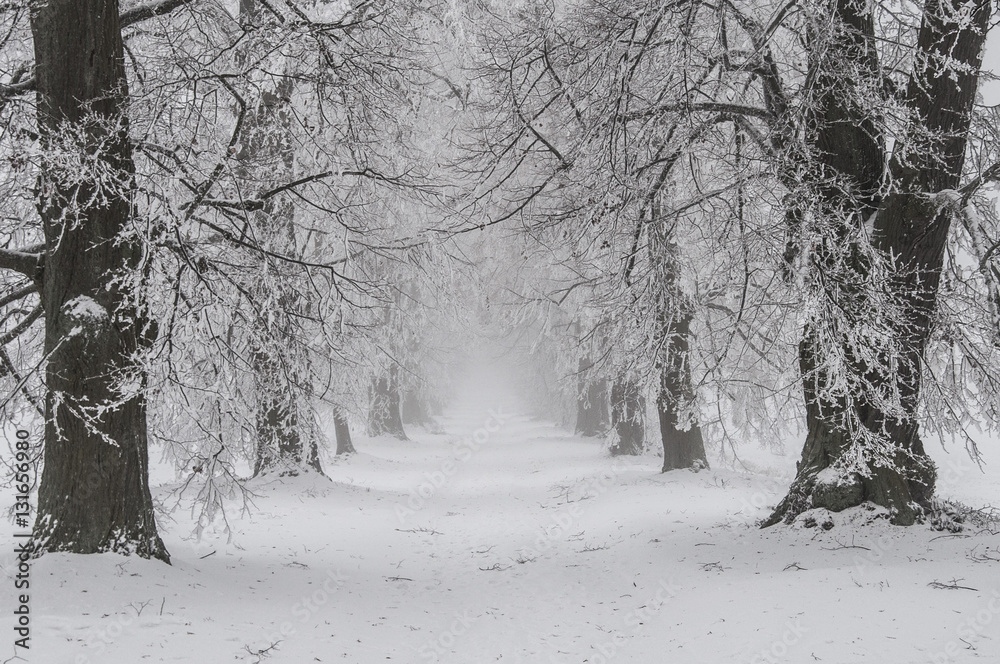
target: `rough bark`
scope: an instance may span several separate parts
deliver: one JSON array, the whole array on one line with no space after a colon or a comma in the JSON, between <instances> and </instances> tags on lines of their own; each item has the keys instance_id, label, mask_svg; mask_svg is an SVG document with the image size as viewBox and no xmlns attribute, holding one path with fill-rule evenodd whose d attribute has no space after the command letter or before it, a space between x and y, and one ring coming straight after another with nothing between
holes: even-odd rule
<instances>
[{"instance_id":1,"label":"rough bark","mask_svg":"<svg viewBox=\"0 0 1000 664\"><path fill-rule=\"evenodd\" d=\"M695 397L692 387L688 356L690 344L690 324L693 316L688 312L681 315L676 315L666 323L663 334L668 343L660 369L661 382L657 400L658 419L663 448L663 460L662 473L677 469L709 467L701 429L693 413L689 413Z\"/></svg>"},{"instance_id":2,"label":"rough bark","mask_svg":"<svg viewBox=\"0 0 1000 664\"><path fill-rule=\"evenodd\" d=\"M635 381L627 379L620 379L614 383L611 392L611 421L615 434L615 440L610 450L612 456L627 455L638 455L643 451L645 436L645 424L644 420L645 404L640 387Z\"/></svg>"},{"instance_id":3,"label":"rough bark","mask_svg":"<svg viewBox=\"0 0 1000 664\"><path fill-rule=\"evenodd\" d=\"M400 409L401 403L398 374L398 367L393 365L386 373L378 377L373 383L371 391L371 401L369 411L369 429L371 436L390 435L401 440L408 440L403 424Z\"/></svg>"},{"instance_id":4,"label":"rough bark","mask_svg":"<svg viewBox=\"0 0 1000 664\"><path fill-rule=\"evenodd\" d=\"M829 352L812 326L807 326L800 349L808 430L801 460L791 490L764 525L790 520L812 506L838 510L869 500L892 510L894 523L908 525L917 521L933 494L937 471L924 450L917 424L923 357L931 332L948 233L954 211L941 203L938 193L959 187L991 5L988 0L976 0L970 16L959 15L938 0L927 1L917 43L917 57L905 98L912 113L907 137L898 142L886 167L870 110L857 105L852 87L861 83L841 74L821 83L820 113L816 142L822 162L845 189L821 189L827 208L855 206L846 224L858 226L874 214L873 247L894 262L885 287L901 313L887 322L897 349L875 367L865 363L846 346L841 351L853 360L851 370L867 383L866 393L849 400L823 398L822 387L832 379L822 372L824 355ZM820 66L836 69L833 63L847 63L871 81L878 76L872 16L863 4L840 0L834 17L843 27L828 56L837 60L820 61ZM819 472L836 464L860 434L885 441L893 452L888 462L869 462L868 473L840 477L839 482L818 481ZM864 298L864 289L872 287L869 263L856 259L848 261L859 286L847 289L848 300L837 304L862 316L862 307L871 306ZM899 411L888 412L867 394L896 395ZM893 185L883 201L875 193L883 177Z\"/></svg>"},{"instance_id":5,"label":"rough bark","mask_svg":"<svg viewBox=\"0 0 1000 664\"><path fill-rule=\"evenodd\" d=\"M111 282L115 273L139 271L143 249L136 240L124 236L133 213L134 168L126 114L128 94L117 0L51 0L32 4L31 23L35 55L39 135L45 158L40 175L38 207L44 230L46 255L40 282L45 319L46 385L44 459L33 538L38 551L133 553L170 562L156 528L148 483L146 377L133 358L155 338L155 325L146 318L130 280ZM74 167L75 155L87 155L99 168Z\"/></svg>"},{"instance_id":6,"label":"rough bark","mask_svg":"<svg viewBox=\"0 0 1000 664\"><path fill-rule=\"evenodd\" d=\"M660 433L663 447L663 473L679 468L709 468L702 432L693 407L695 396L692 384L689 357L691 338L690 326L694 316L694 307L681 287L678 260L678 248L670 236L671 231L658 217L658 209L654 206L649 242L650 260L654 268L658 291L655 313L656 323L657 366L660 377L656 401Z\"/></svg>"}]
</instances>

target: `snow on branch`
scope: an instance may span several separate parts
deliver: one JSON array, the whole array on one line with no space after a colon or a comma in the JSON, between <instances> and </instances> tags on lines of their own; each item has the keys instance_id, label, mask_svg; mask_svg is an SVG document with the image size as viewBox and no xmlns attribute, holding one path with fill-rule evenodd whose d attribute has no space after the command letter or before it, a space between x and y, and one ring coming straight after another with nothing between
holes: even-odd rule
<instances>
[{"instance_id":1,"label":"snow on branch","mask_svg":"<svg viewBox=\"0 0 1000 664\"><path fill-rule=\"evenodd\" d=\"M142 21L167 14L180 7L194 2L194 0L156 0L156 1L143 4L123 12L120 16L120 24L122 29Z\"/></svg>"},{"instance_id":2,"label":"snow on branch","mask_svg":"<svg viewBox=\"0 0 1000 664\"><path fill-rule=\"evenodd\" d=\"M0 269L6 269L18 272L32 279L36 278L41 266L42 254L33 252L4 249L0 249Z\"/></svg>"},{"instance_id":3,"label":"snow on branch","mask_svg":"<svg viewBox=\"0 0 1000 664\"><path fill-rule=\"evenodd\" d=\"M728 115L750 117L755 117L769 121L773 120L773 114L766 109L734 103L718 102L711 102L667 104L621 115L620 119L624 121L631 121L665 113L678 112L690 113L707 112L722 113Z\"/></svg>"}]
</instances>

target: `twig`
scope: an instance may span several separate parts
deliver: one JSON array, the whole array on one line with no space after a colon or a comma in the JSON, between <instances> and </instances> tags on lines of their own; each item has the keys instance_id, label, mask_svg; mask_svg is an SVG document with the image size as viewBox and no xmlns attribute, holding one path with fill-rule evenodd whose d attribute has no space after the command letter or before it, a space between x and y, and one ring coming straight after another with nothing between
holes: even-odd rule
<instances>
[{"instance_id":1,"label":"twig","mask_svg":"<svg viewBox=\"0 0 1000 664\"><path fill-rule=\"evenodd\" d=\"M410 533L421 533L435 535L440 535L444 533L431 529L420 527L422 528L408 529L394 529L399 532Z\"/></svg>"},{"instance_id":2,"label":"twig","mask_svg":"<svg viewBox=\"0 0 1000 664\"><path fill-rule=\"evenodd\" d=\"M952 579L950 583L942 583L936 580L927 585L936 589L948 589L952 590L957 589L963 589L978 592L978 589L970 587L958 585L957 582L964 579Z\"/></svg>"},{"instance_id":3,"label":"twig","mask_svg":"<svg viewBox=\"0 0 1000 664\"><path fill-rule=\"evenodd\" d=\"M834 541L839 545L835 547L823 547L824 550L832 551L844 549L860 549L870 551L870 548L864 546L858 545L853 544L853 536L851 545L847 545L837 540Z\"/></svg>"},{"instance_id":4,"label":"twig","mask_svg":"<svg viewBox=\"0 0 1000 664\"><path fill-rule=\"evenodd\" d=\"M974 562L1000 562L1000 547L994 549L991 556L991 551L988 546L982 553L977 552L978 545L967 554L968 558Z\"/></svg>"}]
</instances>

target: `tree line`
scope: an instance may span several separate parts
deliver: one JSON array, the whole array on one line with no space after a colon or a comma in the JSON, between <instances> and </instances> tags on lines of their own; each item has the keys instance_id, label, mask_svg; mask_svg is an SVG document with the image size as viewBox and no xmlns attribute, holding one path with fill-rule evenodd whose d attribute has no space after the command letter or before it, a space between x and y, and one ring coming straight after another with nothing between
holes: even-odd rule
<instances>
[{"instance_id":1,"label":"tree line","mask_svg":"<svg viewBox=\"0 0 1000 664\"><path fill-rule=\"evenodd\" d=\"M156 528L147 474L150 442L165 446L212 519L241 486L240 463L253 474L321 472L318 408L330 415L339 453L353 451L349 421L363 418L370 432L405 438L404 421L426 421L443 361L462 336L493 327L538 358L539 384L575 401L580 434L613 433L612 453L641 451L648 400L663 444L663 470L707 466L706 445L777 435L789 421L803 423L805 442L795 481L766 524L789 520L813 506L839 510L868 500L889 508L898 524L913 524L931 510L936 471L923 446L928 434L960 437L977 456L968 428L996 422L1000 238L992 191L1000 171L995 111L976 102L992 6L988 0L954 4L931 0L898 13L855 0L703 3L699 0L390 2L155 0L50 0L4 4L0 97L2 173L0 360L6 416L44 423L34 540L39 551L124 552L169 560Z\"/></svg>"}]
</instances>

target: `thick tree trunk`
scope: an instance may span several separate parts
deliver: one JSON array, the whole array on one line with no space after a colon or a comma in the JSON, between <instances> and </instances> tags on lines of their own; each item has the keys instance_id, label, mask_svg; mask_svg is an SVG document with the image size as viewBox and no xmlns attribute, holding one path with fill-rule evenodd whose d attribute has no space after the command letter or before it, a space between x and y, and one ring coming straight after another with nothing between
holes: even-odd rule
<instances>
[{"instance_id":1,"label":"thick tree trunk","mask_svg":"<svg viewBox=\"0 0 1000 664\"><path fill-rule=\"evenodd\" d=\"M860 359L846 342L840 352L851 359L851 370L868 384L864 394L853 400L823 398L823 387L833 379L822 370L828 352L815 326L808 325L799 351L807 411L807 437L795 480L788 494L764 525L790 521L805 509L822 506L835 511L869 500L892 510L894 523L908 525L917 521L932 496L937 473L920 440L917 422L923 355L929 339L948 232L953 213L939 198L941 192L959 187L985 37L991 8L989 0L976 0L970 17L935 0L926 2L907 99L913 114L908 136L897 144L887 175L894 188L881 202L874 193L882 180L884 158L867 108L851 105L853 80L841 77L825 84L817 141L827 167L855 189L853 225L861 225L874 213L874 248L894 262L884 288L901 313L887 322L897 348L877 359L878 367ZM831 53L840 66L848 62L873 81L880 75L875 57L873 21L865 6L843 0L837 5L837 19L847 28ZM825 473L859 440L869 469L866 474ZM857 296L857 302L836 303L856 310L868 306L862 289L873 287L869 265L854 259L851 268L860 285L847 293ZM823 191L826 204L832 209L846 202L843 193ZM891 413L872 394L899 400ZM870 459L874 445L889 451Z\"/></svg>"},{"instance_id":2,"label":"thick tree trunk","mask_svg":"<svg viewBox=\"0 0 1000 664\"><path fill-rule=\"evenodd\" d=\"M401 440L408 440L403 425L400 408L401 404L398 375L398 367L393 364L387 372L374 381L371 392L371 400L369 412L369 426L370 434L374 436L383 435L390 435Z\"/></svg>"},{"instance_id":3,"label":"thick tree trunk","mask_svg":"<svg viewBox=\"0 0 1000 664\"><path fill-rule=\"evenodd\" d=\"M690 324L693 317L688 311L679 315L665 326L664 337L668 341L660 369L661 381L657 401L657 409L663 449L663 460L662 473L677 469L709 467L701 429L693 414L689 412L695 397L692 387L688 358L690 341Z\"/></svg>"},{"instance_id":4,"label":"thick tree trunk","mask_svg":"<svg viewBox=\"0 0 1000 664\"><path fill-rule=\"evenodd\" d=\"M39 134L44 155L40 179L38 208L43 223L47 250L40 292L44 309L47 394L44 459L33 538L38 551L88 553L111 551L170 560L157 531L148 483L146 377L133 358L155 338L155 327L135 303L143 296L130 288L131 279L112 282L115 273L141 270L142 249L137 240L124 236L131 223L134 168L126 114L128 94L117 0L50 0L32 5L31 22L35 53Z\"/></svg>"},{"instance_id":5,"label":"thick tree trunk","mask_svg":"<svg viewBox=\"0 0 1000 664\"><path fill-rule=\"evenodd\" d=\"M586 372L593 366L589 359L581 358L579 362L579 370L576 425L575 432L579 436L592 437L603 435L609 427L608 396L607 381L603 379L595 380L586 379Z\"/></svg>"},{"instance_id":6,"label":"thick tree trunk","mask_svg":"<svg viewBox=\"0 0 1000 664\"><path fill-rule=\"evenodd\" d=\"M639 385L634 381L627 379L622 379L615 382L611 391L611 416L612 424L615 434L615 440L610 450L612 456L627 455L638 455L643 451L645 436L645 424L644 420L645 404Z\"/></svg>"},{"instance_id":7,"label":"thick tree trunk","mask_svg":"<svg viewBox=\"0 0 1000 664\"><path fill-rule=\"evenodd\" d=\"M353 443L348 422L342 413L338 411L334 417L335 432L337 445L336 454L337 456L353 454L356 452Z\"/></svg>"}]
</instances>

